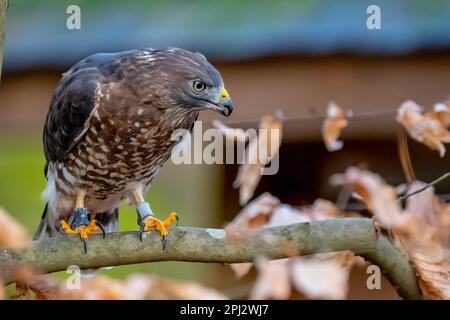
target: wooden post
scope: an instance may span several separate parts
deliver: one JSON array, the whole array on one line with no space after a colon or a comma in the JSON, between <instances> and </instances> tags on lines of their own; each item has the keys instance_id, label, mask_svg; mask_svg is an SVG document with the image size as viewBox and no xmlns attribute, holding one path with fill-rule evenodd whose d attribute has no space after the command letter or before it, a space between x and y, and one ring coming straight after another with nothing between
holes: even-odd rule
<instances>
[{"instance_id":1,"label":"wooden post","mask_svg":"<svg viewBox=\"0 0 450 320\"><path fill-rule=\"evenodd\" d=\"M6 23L6 12L8 5L8 0L0 0L0 82L1 80L1 76L3 57L4 42Z\"/></svg>"}]
</instances>

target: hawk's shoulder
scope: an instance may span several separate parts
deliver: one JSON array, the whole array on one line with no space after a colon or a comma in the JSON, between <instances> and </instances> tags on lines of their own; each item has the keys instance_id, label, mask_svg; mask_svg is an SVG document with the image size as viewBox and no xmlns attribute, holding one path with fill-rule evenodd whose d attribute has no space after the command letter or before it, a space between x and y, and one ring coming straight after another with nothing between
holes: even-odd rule
<instances>
[{"instance_id":1,"label":"hawk's shoulder","mask_svg":"<svg viewBox=\"0 0 450 320\"><path fill-rule=\"evenodd\" d=\"M90 56L77 63L65 73L64 73L52 98L45 122L43 136L44 151L47 162L52 161L63 161L68 154L87 130L89 119L93 112L97 100L98 90L100 86L106 83L119 81L123 76L122 70L124 53L118 54L99 53Z\"/></svg>"}]
</instances>

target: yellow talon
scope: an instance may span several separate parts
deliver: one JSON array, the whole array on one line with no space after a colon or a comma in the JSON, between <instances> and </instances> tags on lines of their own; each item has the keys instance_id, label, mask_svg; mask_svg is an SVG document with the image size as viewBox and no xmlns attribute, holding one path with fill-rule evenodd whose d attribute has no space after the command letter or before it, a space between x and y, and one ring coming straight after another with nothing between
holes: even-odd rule
<instances>
[{"instance_id":1,"label":"yellow talon","mask_svg":"<svg viewBox=\"0 0 450 320\"><path fill-rule=\"evenodd\" d=\"M142 236L143 232L146 232L153 228L155 229L161 234L163 242L163 249L165 249L167 238L168 231L167 229L173 221L178 221L178 217L176 213L175 212L171 212L168 217L168 218L163 221L151 215L148 216L143 219L141 225L140 238L142 242Z\"/></svg>"},{"instance_id":2,"label":"yellow talon","mask_svg":"<svg viewBox=\"0 0 450 320\"><path fill-rule=\"evenodd\" d=\"M60 225L62 229L63 231L64 229L64 232L68 234L72 234L76 233L75 231L71 229L67 222L63 220L60 221Z\"/></svg>"},{"instance_id":3,"label":"yellow talon","mask_svg":"<svg viewBox=\"0 0 450 320\"><path fill-rule=\"evenodd\" d=\"M164 222L164 226L167 227L174 221L178 221L178 216L175 212L171 212L168 217Z\"/></svg>"},{"instance_id":4,"label":"yellow talon","mask_svg":"<svg viewBox=\"0 0 450 320\"><path fill-rule=\"evenodd\" d=\"M86 227L86 225L82 225L75 228L75 230L74 230L70 227L66 221L62 220L60 222L61 229L67 234L79 234L81 239L83 240L84 248L84 249L87 254L87 240L88 236L98 230L102 231L103 238L105 238L105 231L102 225L99 223L94 219L92 219Z\"/></svg>"},{"instance_id":5,"label":"yellow talon","mask_svg":"<svg viewBox=\"0 0 450 320\"><path fill-rule=\"evenodd\" d=\"M82 225L75 228L75 230L71 229L71 228L65 220L61 220L60 223L61 228L68 234L80 234L81 238L86 238L95 231L99 230L102 228L97 225L97 221L94 219L92 219L89 224L90 225L86 226Z\"/></svg>"}]
</instances>

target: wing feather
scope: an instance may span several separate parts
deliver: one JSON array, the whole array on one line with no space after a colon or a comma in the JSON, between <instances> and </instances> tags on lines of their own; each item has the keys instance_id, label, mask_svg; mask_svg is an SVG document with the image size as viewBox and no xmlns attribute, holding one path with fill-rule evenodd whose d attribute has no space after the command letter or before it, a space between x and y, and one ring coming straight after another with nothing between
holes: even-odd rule
<instances>
[{"instance_id":1,"label":"wing feather","mask_svg":"<svg viewBox=\"0 0 450 320\"><path fill-rule=\"evenodd\" d=\"M47 162L63 161L83 136L89 128L89 121L95 109L98 94L102 84L115 80L110 70L105 70L105 66L111 66L115 64L116 58L114 54L96 54L85 59L77 63L67 72L63 76L51 100L44 127L43 138L44 151Z\"/></svg>"},{"instance_id":2,"label":"wing feather","mask_svg":"<svg viewBox=\"0 0 450 320\"><path fill-rule=\"evenodd\" d=\"M120 104L137 105L141 101L129 83L140 83L135 79L123 81L129 67L133 70L131 77L136 76L136 71L140 63L136 57L141 56L140 60L145 60L147 51L132 50L118 53L100 53L92 55L74 65L68 72L64 73L52 98L44 126L43 139L44 151L46 160L45 175L49 162L63 162L70 152L77 144L88 130L90 120L95 111L96 103L101 100L101 89L104 84L116 82L116 86L111 85L119 91L113 93L122 98L117 101L110 101L111 105L107 107L114 108L114 104Z\"/></svg>"}]
</instances>

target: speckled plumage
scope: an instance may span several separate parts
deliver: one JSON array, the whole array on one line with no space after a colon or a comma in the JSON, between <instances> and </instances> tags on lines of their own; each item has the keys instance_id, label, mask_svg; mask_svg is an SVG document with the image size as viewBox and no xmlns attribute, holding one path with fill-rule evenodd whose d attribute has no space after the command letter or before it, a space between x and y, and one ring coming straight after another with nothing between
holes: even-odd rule
<instances>
[{"instance_id":1,"label":"speckled plumage","mask_svg":"<svg viewBox=\"0 0 450 320\"><path fill-rule=\"evenodd\" d=\"M180 128L191 129L200 111L217 102L211 96L223 87L223 81L219 73L206 59L203 55L176 48L159 50L135 50L112 54L97 54L80 61L64 74L53 96L45 123L43 139L46 162L45 171L48 183L43 195L48 202L35 238L55 235L55 222L61 218L70 219L76 195L82 190L86 191L85 205L93 217L101 217L103 223L112 226L109 231L117 227L117 206L124 198L134 204L130 192L137 188L146 190L153 178L170 155L176 141L171 140L173 131ZM210 92L202 96L189 92L192 79L200 79L207 84Z\"/></svg>"}]
</instances>

